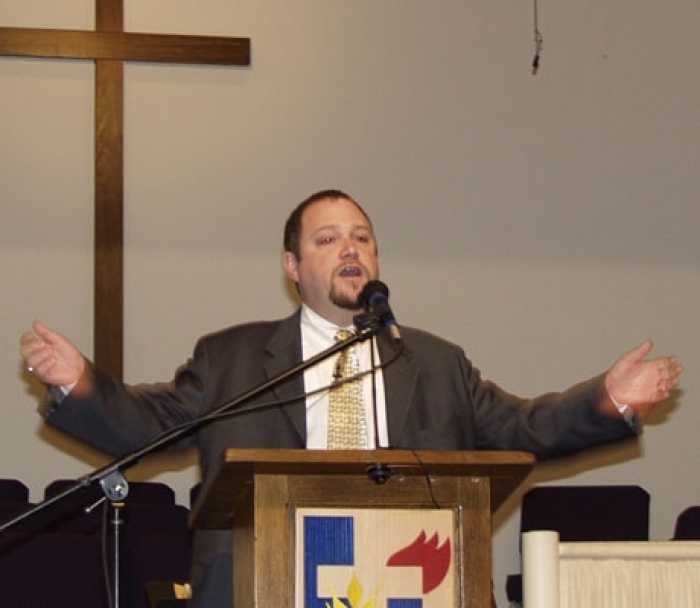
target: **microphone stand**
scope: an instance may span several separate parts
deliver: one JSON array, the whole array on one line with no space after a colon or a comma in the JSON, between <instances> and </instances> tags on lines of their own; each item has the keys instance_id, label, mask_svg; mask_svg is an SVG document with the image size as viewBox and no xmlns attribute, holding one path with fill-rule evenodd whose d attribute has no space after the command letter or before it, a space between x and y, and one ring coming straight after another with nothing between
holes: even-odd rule
<instances>
[{"instance_id":1,"label":"microphone stand","mask_svg":"<svg viewBox=\"0 0 700 608\"><path fill-rule=\"evenodd\" d=\"M121 457L109 464L76 480L74 484L64 490L0 524L0 533L31 517L96 482L100 484L105 496L115 507L114 522L114 566L115 598L119 598L119 590L115 588L119 580L119 552L118 548L119 528L121 522L120 511L129 491L128 483L123 476L122 471L136 464L141 458L157 451L213 421L251 399L280 384L289 378L336 354L347 347L368 339L379 333L382 327L379 319L373 315L362 313L354 317L354 323L358 331L344 341L338 342L314 356L294 366L237 397L221 405L187 425L176 428L140 448ZM388 479L387 466L380 464L368 468L368 475L378 483L382 483ZM381 472L377 480L373 473L374 468Z\"/></svg>"}]
</instances>

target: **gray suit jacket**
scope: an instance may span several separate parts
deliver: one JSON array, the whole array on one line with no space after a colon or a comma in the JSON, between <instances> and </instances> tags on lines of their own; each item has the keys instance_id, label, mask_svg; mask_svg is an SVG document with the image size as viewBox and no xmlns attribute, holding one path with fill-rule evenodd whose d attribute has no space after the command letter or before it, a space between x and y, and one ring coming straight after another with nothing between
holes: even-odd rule
<instances>
[{"instance_id":1,"label":"gray suit jacket","mask_svg":"<svg viewBox=\"0 0 700 608\"><path fill-rule=\"evenodd\" d=\"M551 393L532 399L519 398L484 380L460 347L422 331L403 327L404 352L384 370L389 439L392 448L451 450L524 450L535 454L540 459L563 455L599 444L635 435L623 420L604 418L595 409L603 390L602 375L559 393ZM169 383L127 386L95 368L95 397L83 401L70 396L46 412L47 422L114 456L130 452L149 442L158 433L195 418L259 386L299 363L302 356L299 311L284 320L238 325L199 339L192 356ZM205 483L221 463L223 451L228 447L305 448L306 418L303 378L299 373L252 400L263 408L207 425L178 445L196 444L199 450L202 478ZM196 532L193 581L207 587L207 569L231 551L229 533ZM382 363L395 359L396 347L385 334L380 334L378 342ZM222 605L230 605L230 590L223 590Z\"/></svg>"}]
</instances>

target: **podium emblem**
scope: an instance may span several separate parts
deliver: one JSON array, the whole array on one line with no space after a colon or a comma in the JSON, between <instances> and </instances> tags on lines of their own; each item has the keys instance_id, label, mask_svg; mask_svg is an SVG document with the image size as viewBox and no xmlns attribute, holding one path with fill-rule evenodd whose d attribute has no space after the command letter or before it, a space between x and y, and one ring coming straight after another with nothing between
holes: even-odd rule
<instances>
[{"instance_id":1,"label":"podium emblem","mask_svg":"<svg viewBox=\"0 0 700 608\"><path fill-rule=\"evenodd\" d=\"M454 513L450 510L332 509L298 508L295 513L296 545L296 608L448 608L455 605L454 542Z\"/></svg>"}]
</instances>

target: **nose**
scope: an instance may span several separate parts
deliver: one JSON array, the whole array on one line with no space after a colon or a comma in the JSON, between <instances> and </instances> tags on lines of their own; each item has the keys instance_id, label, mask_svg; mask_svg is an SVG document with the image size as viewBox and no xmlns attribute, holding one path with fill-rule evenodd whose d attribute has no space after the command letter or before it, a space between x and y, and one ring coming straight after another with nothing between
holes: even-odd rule
<instances>
[{"instance_id":1,"label":"nose","mask_svg":"<svg viewBox=\"0 0 700 608\"><path fill-rule=\"evenodd\" d=\"M348 258L353 259L357 258L358 254L356 244L352 238L348 237L348 238L343 239L341 248L340 253L342 258Z\"/></svg>"}]
</instances>

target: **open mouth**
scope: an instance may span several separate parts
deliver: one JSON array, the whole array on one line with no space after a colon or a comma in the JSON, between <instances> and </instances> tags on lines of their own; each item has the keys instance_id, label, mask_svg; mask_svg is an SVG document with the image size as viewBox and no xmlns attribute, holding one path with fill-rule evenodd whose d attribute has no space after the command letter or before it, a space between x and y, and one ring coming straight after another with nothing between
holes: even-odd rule
<instances>
[{"instance_id":1,"label":"open mouth","mask_svg":"<svg viewBox=\"0 0 700 608\"><path fill-rule=\"evenodd\" d=\"M363 273L361 268L357 266L347 266L342 268L338 274L340 277L351 278L357 278L361 277Z\"/></svg>"}]
</instances>

